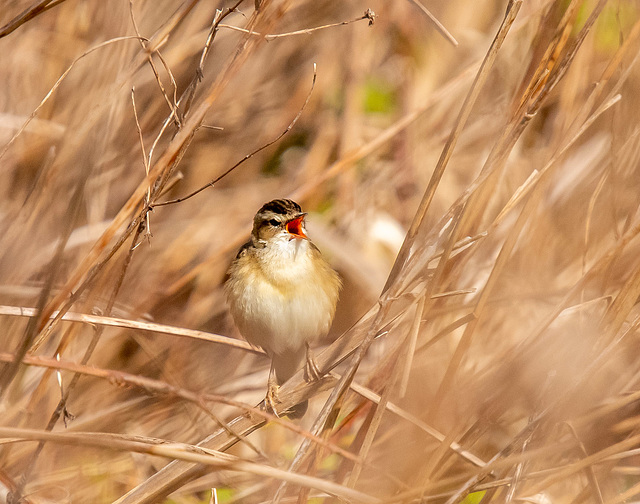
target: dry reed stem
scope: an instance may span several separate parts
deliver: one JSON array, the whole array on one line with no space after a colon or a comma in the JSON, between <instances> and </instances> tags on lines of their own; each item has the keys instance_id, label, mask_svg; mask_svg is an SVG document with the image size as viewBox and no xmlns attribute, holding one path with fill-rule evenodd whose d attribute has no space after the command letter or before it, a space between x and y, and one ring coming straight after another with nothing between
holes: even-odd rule
<instances>
[{"instance_id":1,"label":"dry reed stem","mask_svg":"<svg viewBox=\"0 0 640 504\"><path fill-rule=\"evenodd\" d=\"M470 113L474 102L502 43L518 12L521 2L516 1L510 3L502 24L482 64L470 91L466 98L458 117L455 127L451 134L418 209L383 290L375 316L364 338L357 348L346 371L339 380L315 421L311 431L316 435L331 428L330 421L339 410L345 393L353 379L360 363L366 354L390 308L389 299L393 284L398 284L398 277L403 268L417 230L421 224L455 145L457 139ZM297 471L304 459L309 456L310 443L304 439L290 467L290 471ZM284 493L283 487L287 482L283 482L275 498L276 503Z\"/></svg>"},{"instance_id":2,"label":"dry reed stem","mask_svg":"<svg viewBox=\"0 0 640 504\"><path fill-rule=\"evenodd\" d=\"M492 173L506 161L506 156L523 130L526 123L540 106L544 98L560 79L555 75L564 73L573 59L579 46L577 42L572 49L559 63L560 70L551 74L554 78L550 78L541 69L547 70L549 55L545 54L525 93L526 99L521 100L521 104L492 151L483 168L483 174ZM516 224L511 230L481 294L477 299L473 312L475 317L467 326L452 358L436 394L431 414L435 416L443 399L451 387L454 376L470 347L474 331L480 321L480 316L496 279L500 274L518 238L519 234L534 208L526 205ZM486 204L491 185L487 183L488 177L483 180L484 191L472 193L464 207L459 207L460 215L475 215L474 208ZM565 14L556 33L556 41L561 39L566 30L565 25L572 16ZM582 29L580 40L584 40L584 35L599 13L603 4L599 4L590 17L590 22ZM449 243L458 239L462 229L470 225L465 221L460 228L454 225ZM550 51L554 51L556 46L552 45ZM525 194L525 191L520 191L519 195ZM448 255L445 251L445 261ZM539 81L543 78L544 82Z\"/></svg>"},{"instance_id":3,"label":"dry reed stem","mask_svg":"<svg viewBox=\"0 0 640 504\"><path fill-rule=\"evenodd\" d=\"M60 382L61 397L56 408L50 417L45 430L51 432L61 417L66 425L67 418L74 418L67 410L67 404L70 394L75 388L81 376L81 373L74 373L64 391ZM137 245L137 241L142 231L139 226L135 233L129 250L124 260L119 274L113 286L106 308L106 314L110 315L117 296L122 286L124 278L131 261L133 253ZM22 495L24 486L29 479L32 471L45 445L44 440L40 442L30 458L27 470L23 474L15 496ZM87 364L97 346L105 326L99 326L94 330L90 343L86 348L81 360L82 365ZM68 343L63 339L56 352L56 360L59 360L60 354ZM61 242L63 250L71 233L70 229L67 235ZM35 404L36 395L31 395L29 407ZM80 201L80 190L77 190L77 201ZM43 385L47 377L46 373L40 383ZM79 210L71 206L76 215ZM53 273L57 268L50 268ZM68 221L74 223L73 218ZM78 189L84 186L79 184ZM39 320L37 317L30 320ZM43 326L42 321L38 322Z\"/></svg>"},{"instance_id":4,"label":"dry reed stem","mask_svg":"<svg viewBox=\"0 0 640 504\"><path fill-rule=\"evenodd\" d=\"M174 490L188 481L202 474L203 469L185 464L176 462L167 466L119 500L119 504L132 503L151 502L170 491ZM338 389L334 384L347 381L342 376L339 380L324 378L319 382L305 383L302 370L299 372L281 388L279 394L279 411L285 411L300 402L330 388ZM362 331L366 325L370 324L372 313L359 322L360 332L354 328L351 338L345 335L323 352L316 356L315 360L322 374L326 374L335 366L361 348L360 339L366 336ZM263 424L263 420L240 415L229 423L230 427L245 436L252 432ZM236 441L220 431L213 434L201 442L199 446L223 451ZM310 439L321 437L321 433L317 428L311 430L312 436L303 440L303 446L307 446ZM298 453L305 453L302 449Z\"/></svg>"},{"instance_id":5,"label":"dry reed stem","mask_svg":"<svg viewBox=\"0 0 640 504\"><path fill-rule=\"evenodd\" d=\"M255 47L256 43L250 40L240 46L239 50L227 64L225 69L206 91L201 104L186 118L182 128L175 135L158 161L154 164L149 173L134 191L99 239L70 276L65 285L44 310L44 318L48 319L51 313L58 310L60 314L45 326L39 328L42 340L46 339L60 319L60 315L67 311L73 303L68 300L71 292L78 293L105 263L98 262L104 255L103 251L124 225L128 223L127 228L107 254L107 260L118 250L127 238L139 225L142 220L140 215L129 221L130 217L140 205L148 189L153 186L163 173L168 174L171 168L184 154L184 149L191 142L194 132L201 124L205 114Z\"/></svg>"},{"instance_id":6,"label":"dry reed stem","mask_svg":"<svg viewBox=\"0 0 640 504\"><path fill-rule=\"evenodd\" d=\"M308 433L292 422L266 412L262 409L242 402L231 399L223 395L196 393L165 382L141 376L115 370L98 368L73 362L63 361L58 358L52 358L25 356L22 362L27 365L42 367L58 371L66 371L102 379L117 387L134 387L139 388L152 395L175 397L191 402L208 411L206 404L211 402L229 405L267 420L275 422L299 435L310 437ZM310 436L311 440L351 461L358 462L359 458L343 449L321 438ZM0 361L11 362L15 356L8 354L0 353ZM236 436L236 433L228 432L232 436Z\"/></svg>"},{"instance_id":7,"label":"dry reed stem","mask_svg":"<svg viewBox=\"0 0 640 504\"><path fill-rule=\"evenodd\" d=\"M391 393L399 375L401 370L400 359L396 358L392 366L391 375L384 388L383 392L380 396L379 400L373 409L373 416L367 426L365 436L359 451L358 456L360 460L366 460L368 456L375 438L378 432L383 416L387 409ZM360 476L363 466L361 462L356 462L354 466L347 482L347 487L354 488ZM416 315L416 320L419 320L419 315Z\"/></svg>"},{"instance_id":8,"label":"dry reed stem","mask_svg":"<svg viewBox=\"0 0 640 504\"><path fill-rule=\"evenodd\" d=\"M212 188L221 180L227 176L245 162L253 157L260 152L276 143L291 131L300 118L304 110L308 104L314 89L317 77L317 67L314 62L313 69L313 76L310 89L304 102L295 116L283 131L273 139L254 150L245 156L210 182L185 196L171 200L162 202L154 203L152 208L174 204L182 202L198 194L208 188Z\"/></svg>"},{"instance_id":9,"label":"dry reed stem","mask_svg":"<svg viewBox=\"0 0 640 504\"><path fill-rule=\"evenodd\" d=\"M139 436L131 436L89 433L73 433L45 432L38 430L0 427L0 437L8 438L13 442L35 440L77 445L98 447L108 449L142 453L211 466L289 481L298 485L307 486L318 489L334 496L368 504L374 504L382 501L366 494L329 481L290 472L244 460L222 452L182 443L174 443L156 439Z\"/></svg>"},{"instance_id":10,"label":"dry reed stem","mask_svg":"<svg viewBox=\"0 0 640 504\"><path fill-rule=\"evenodd\" d=\"M439 33L449 42L455 47L458 47L458 42L453 36L435 16L422 4L420 0L410 0L413 4L417 6L427 17L430 21L436 28Z\"/></svg>"},{"instance_id":11,"label":"dry reed stem","mask_svg":"<svg viewBox=\"0 0 640 504\"><path fill-rule=\"evenodd\" d=\"M363 16L350 20L309 28L284 33L272 34L263 34L232 25L220 24L219 27L248 34L252 36L261 37L268 41L288 37L300 35L308 35L317 31L346 25L364 20L368 20L370 26L372 26L375 20L375 13L368 9Z\"/></svg>"},{"instance_id":12,"label":"dry reed stem","mask_svg":"<svg viewBox=\"0 0 640 504\"><path fill-rule=\"evenodd\" d=\"M66 312L63 316L61 320L66 321L132 329L144 331L154 332L216 343L240 349L260 355L264 355L263 351L252 346L247 342L224 336L187 328L170 326L163 324L133 320L121 318L70 312ZM33 317L37 314L36 309L23 307L9 306L0 306L0 315L8 315L24 317ZM56 316L57 312L51 315Z\"/></svg>"},{"instance_id":13,"label":"dry reed stem","mask_svg":"<svg viewBox=\"0 0 640 504\"><path fill-rule=\"evenodd\" d=\"M416 110L411 112L383 131L372 140L348 153L342 158L331 165L310 181L304 182L287 197L298 201L308 199L319 187L337 177L346 170L353 167L359 162L392 140L442 99L454 92L472 75L477 65L473 64L450 82L440 88L426 99L424 104ZM169 292L174 293L196 278L200 274L234 250L238 249L245 241L250 230L249 227L246 231L242 231L216 254L195 266L177 281L169 287ZM156 203L157 207L165 203Z\"/></svg>"},{"instance_id":14,"label":"dry reed stem","mask_svg":"<svg viewBox=\"0 0 640 504\"><path fill-rule=\"evenodd\" d=\"M473 319L467 324L433 400L432 415L436 414L445 395L451 386L453 378L470 347L471 341L475 330L480 322L486 305L498 278L505 266L525 225L538 204L540 200L542 190L538 184L536 191L530 196L520 214L516 223L512 226L493 266L487 280L476 301L472 313Z\"/></svg>"},{"instance_id":15,"label":"dry reed stem","mask_svg":"<svg viewBox=\"0 0 640 504\"><path fill-rule=\"evenodd\" d=\"M101 43L94 46L77 57L60 76L45 96L31 113L26 120L12 137L3 147L0 151L0 160L4 157L17 138L21 136L34 119L38 113L44 106L69 74L77 63L89 55L109 45L124 41L133 40L138 40L137 36L125 36L114 38Z\"/></svg>"},{"instance_id":16,"label":"dry reed stem","mask_svg":"<svg viewBox=\"0 0 640 504\"><path fill-rule=\"evenodd\" d=\"M6 24L0 28L0 38L7 36L24 24L50 9L64 2L64 0L41 0L33 4Z\"/></svg>"},{"instance_id":17,"label":"dry reed stem","mask_svg":"<svg viewBox=\"0 0 640 504\"><path fill-rule=\"evenodd\" d=\"M487 78L499 51L517 15L522 3L520 0L510 0L507 10L499 29L480 67L469 92L466 96L456 120L455 125L450 134L433 173L405 239L385 286L384 291L388 290L395 281L404 266L416 235L423 222L448 163L460 135L468 119L474 104Z\"/></svg>"},{"instance_id":18,"label":"dry reed stem","mask_svg":"<svg viewBox=\"0 0 640 504\"><path fill-rule=\"evenodd\" d=\"M317 425L318 427L316 428L321 427L322 423L318 423ZM517 237L517 233L515 233L516 238ZM337 401L337 398L333 399L336 401ZM327 412L326 412L325 415L329 413ZM329 404L331 404L330 402ZM302 453L302 450L301 451Z\"/></svg>"},{"instance_id":19,"label":"dry reed stem","mask_svg":"<svg viewBox=\"0 0 640 504\"><path fill-rule=\"evenodd\" d=\"M385 306L375 308L317 357L324 372L341 365L320 383L306 385L301 372L282 388L283 408L340 384L311 435L305 428L275 421L277 428L260 429L271 418L246 403L256 403L263 362L232 349L261 354L244 343L214 333L229 334L219 284L232 249L246 236L249 207L268 197L289 194L323 211L326 225L336 228L329 251L344 238L354 259L341 270L347 281L383 265L367 262L377 242L367 227L384 211L407 225L425 184L444 131L457 130L453 111L463 99L458 90L478 68L468 53L416 44L423 22L408 2L395 13L383 7L376 26L393 27L401 34L393 39L380 31L362 38L356 23L357 55L342 54L340 30L314 30L311 37L280 37L278 44L262 45L233 69L237 78L217 89L208 113L199 109L226 72L222 54L230 54L239 35L228 30L213 43L220 14L211 18L203 1L177 5L174 16L149 16L148 4L141 0L123 18L136 33L155 33L144 49L125 55L131 46L122 43L115 89L135 90L134 115L124 95L104 97L77 128L63 118L71 100L65 85L56 87L38 111L39 121L62 126L58 136L24 127L3 158L3 174L31 182L23 144L48 138L48 158L35 161L42 173L24 203L7 192L8 207L0 207L0 224L10 248L0 258L4 280L0 316L12 346L31 339L24 315L43 324L56 320L37 341L50 357L21 356L17 347L6 348L0 359L22 364L3 400L6 426L40 427L65 391L68 372L101 378L82 380L72 394L73 430L107 430L113 425L165 439L196 440L212 432L202 445L224 451L235 445L257 461L258 471L277 464L277 455L306 438L293 466L307 483L289 479L275 499L302 486L297 500L324 495L308 493L320 478L388 502L459 501L469 492L485 491L483 502L534 499L580 503L593 495L600 504L632 498L638 491L631 466L637 456L637 360L639 273L638 263L637 152L639 128L630 111L636 104L638 22L628 24L618 15L620 39L612 50L599 47L612 6L596 25L601 0L580 29L584 2L547 2L540 8L525 3L456 144L452 160L442 174ZM172 499L184 503L204 488L230 489L238 501L255 502L273 497L280 475L244 469L229 475L176 453L174 461L161 470L146 458L113 456L101 449L101 462L87 467L111 476L100 479L77 478L69 495L76 501L96 501L101 480L111 485L108 501L133 488L120 502L155 502L179 488ZM262 152L198 203L184 203L154 217L154 240L136 251L118 300L125 317L83 315L95 306L113 305L127 255L152 203L201 186L236 160L242 146L287 121L299 99L272 99L294 82L302 100L300 61L317 61L322 70L310 109L281 147L285 154L319 145L329 169L311 168L309 156L268 177L261 173L274 149ZM85 189L87 223L110 222L92 260L82 265L85 241L69 243L57 275L81 274L74 284L45 286L54 274L48 266L69 222L49 233L39 221L71 194L81 170L69 171L70 149L91 147L91 129L104 120L129 136L110 136ZM264 39L255 33L292 33L291 26L329 27L335 19L352 19L343 7L329 15L305 18L305 3L278 12L278 27L253 24L279 5L264 5L246 29L257 45ZM397 83L401 106L379 116L358 109L355 93L370 86L368 69L393 58L382 77ZM59 457L55 471L46 468L63 451L50 441L25 492L69 484L79 463ZM15 494L34 444L7 443L0 454L0 483ZM439 7L467 50L486 38L489 25L455 16L445 4ZM200 124L187 123L197 109L205 120L225 127L220 137L194 138ZM100 344L89 367L80 365L87 337L95 341L105 327L113 338ZM344 294L342 307L376 295L373 279ZM184 188L166 189L189 145ZM149 179L141 184L140 147L148 137ZM64 80L108 76L97 67L85 75L77 64ZM37 294L72 296L43 310ZM167 338L136 337L139 330L189 338L169 344ZM34 21L42 28L60 12L72 12L68 4ZM226 424L228 411L244 405L248 412ZM194 69L209 71L194 94ZM349 112L332 102L332 93L349 99ZM165 401L130 400L143 392L156 394ZM353 357L362 341L371 345L365 359ZM29 245L44 231L46 250ZM56 80L73 55L49 73ZM129 475L117 466L119 460L135 464ZM335 132L342 123L362 137ZM106 380L136 388L121 393ZM348 90L341 87L342 70L350 76ZM19 106L0 116L21 117ZM248 87L265 94L246 99ZM62 372L63 391L51 378ZM472 44L465 26L477 27ZM31 37L31 26L12 36ZM184 137L169 140L175 125ZM305 52L290 50L303 39ZM339 455L327 467L329 450ZM142 321L147 312L160 323ZM421 56L438 65L421 66ZM183 484L206 473L206 480ZM211 407L217 396L225 408Z\"/></svg>"}]
</instances>

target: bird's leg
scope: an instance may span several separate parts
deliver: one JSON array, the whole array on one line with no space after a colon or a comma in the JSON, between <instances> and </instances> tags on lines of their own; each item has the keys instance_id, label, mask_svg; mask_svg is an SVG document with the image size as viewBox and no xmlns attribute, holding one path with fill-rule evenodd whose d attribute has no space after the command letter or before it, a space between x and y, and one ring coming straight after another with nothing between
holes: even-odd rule
<instances>
[{"instance_id":1,"label":"bird's leg","mask_svg":"<svg viewBox=\"0 0 640 504\"><path fill-rule=\"evenodd\" d=\"M308 342L306 342L306 352L305 377L308 382L315 381L319 381L322 375L314 359L310 346Z\"/></svg>"},{"instance_id":2,"label":"bird's leg","mask_svg":"<svg viewBox=\"0 0 640 504\"><path fill-rule=\"evenodd\" d=\"M279 386L277 382L274 370L273 362L272 362L269 374L268 382L268 386L267 393L265 399L265 404L267 411L272 413L279 418L279 416L277 412L276 405L279 401L278 396Z\"/></svg>"}]
</instances>

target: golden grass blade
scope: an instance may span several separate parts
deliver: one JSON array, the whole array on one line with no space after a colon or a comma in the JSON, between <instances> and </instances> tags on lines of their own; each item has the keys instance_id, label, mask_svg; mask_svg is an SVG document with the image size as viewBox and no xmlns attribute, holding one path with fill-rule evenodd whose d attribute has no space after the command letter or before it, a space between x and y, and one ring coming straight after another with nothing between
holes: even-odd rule
<instances>
[{"instance_id":1,"label":"golden grass blade","mask_svg":"<svg viewBox=\"0 0 640 504\"><path fill-rule=\"evenodd\" d=\"M49 432L30 429L23 429L0 427L0 437L9 438L14 442L30 440L35 440L81 446L90 446L111 450L130 451L196 463L278 479L324 491L330 495L368 504L381 503L379 499L334 483L321 479L293 473L253 462L243 460L237 457L221 452L196 446L137 436L112 435L100 433L79 433Z\"/></svg>"},{"instance_id":2,"label":"golden grass blade","mask_svg":"<svg viewBox=\"0 0 640 504\"><path fill-rule=\"evenodd\" d=\"M0 373L14 376L0 400L5 430L0 453L0 497L29 502L141 503L211 501L243 503L376 500L389 503L438 502L493 502L617 503L636 494L640 367L639 193L640 139L640 12L632 2L523 1L504 41L494 37L519 5L496 0L471 8L470 2L421 3L457 36L458 48L430 28L414 2L375 3L376 15L354 4L277 1L217 3L193 0L102 2L61 2L0 39L2 94L0 98L0 150L10 142L0 164ZM278 411L310 398L307 416L293 422L268 415L261 406L267 371L264 353L235 338L222 286L231 257L247 237L255 210L267 200L291 196L309 213L309 235L343 277L344 287L332 331L313 351L324 378L308 384L302 371L280 387ZM175 200L205 186L243 157L247 145L266 146L198 197L151 211L154 203ZM307 73L314 61L320 66L313 93L291 132L277 138L308 96ZM37 0L7 7L3 25L23 9L45 5ZM43 327L23 356L30 324ZM70 201L80 183L83 203L72 210ZM64 427L55 422L68 410L76 417ZM152 212L153 234L140 239Z\"/></svg>"},{"instance_id":3,"label":"golden grass blade","mask_svg":"<svg viewBox=\"0 0 640 504\"><path fill-rule=\"evenodd\" d=\"M500 27L480 67L472 85L471 89L467 95L456 120L455 126L450 134L436 166L407 235L385 286L384 291L390 288L397 276L399 271L404 265L415 236L425 217L440 181L460 135L472 110L474 104L487 78L499 51L517 15L522 4L521 0L510 0L507 10Z\"/></svg>"},{"instance_id":4,"label":"golden grass blade","mask_svg":"<svg viewBox=\"0 0 640 504\"><path fill-rule=\"evenodd\" d=\"M61 320L114 327L118 327L143 331L154 332L218 343L261 355L264 355L263 351L252 346L244 341L224 336L186 328L120 318L70 312L66 312L62 317ZM7 315L25 317L32 317L36 315L36 310L33 308L10 306L0 306L0 315ZM58 316L55 312L52 317Z\"/></svg>"},{"instance_id":5,"label":"golden grass blade","mask_svg":"<svg viewBox=\"0 0 640 504\"><path fill-rule=\"evenodd\" d=\"M453 36L435 16L424 6L420 0L410 0L413 4L417 6L427 17L436 28L439 33L456 48L458 46L458 42Z\"/></svg>"}]
</instances>

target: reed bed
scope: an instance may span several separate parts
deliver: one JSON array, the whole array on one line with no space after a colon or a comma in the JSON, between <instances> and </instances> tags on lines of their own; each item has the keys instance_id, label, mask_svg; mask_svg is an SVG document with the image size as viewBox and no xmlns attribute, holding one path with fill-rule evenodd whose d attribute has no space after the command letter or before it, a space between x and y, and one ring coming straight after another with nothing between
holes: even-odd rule
<instances>
[{"instance_id":1,"label":"reed bed","mask_svg":"<svg viewBox=\"0 0 640 504\"><path fill-rule=\"evenodd\" d=\"M55 503L443 503L517 502L614 504L637 501L640 490L640 208L640 70L640 5L632 0L396 1L206 2L201 0L23 1L6 2L0 14L0 310L0 496L2 502ZM228 313L222 289L228 265L249 234L253 214L265 202L276 197L293 197L308 213L308 233L345 280L332 332L314 349L323 379L308 383L301 371L280 389L281 410L309 398L310 410L299 422L269 415L260 405L266 389L269 358L242 340Z\"/></svg>"}]
</instances>

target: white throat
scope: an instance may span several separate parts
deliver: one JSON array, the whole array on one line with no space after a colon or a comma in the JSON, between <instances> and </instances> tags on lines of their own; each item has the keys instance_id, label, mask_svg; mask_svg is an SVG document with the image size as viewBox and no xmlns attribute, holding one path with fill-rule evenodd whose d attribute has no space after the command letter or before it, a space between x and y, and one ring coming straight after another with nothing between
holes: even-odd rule
<instances>
[{"instance_id":1,"label":"white throat","mask_svg":"<svg viewBox=\"0 0 640 504\"><path fill-rule=\"evenodd\" d=\"M275 284L306 281L312 281L314 270L314 266L312 260L312 251L308 240L296 238L290 240L290 234L275 236L268 242L264 248L258 250L258 257L261 267L266 277Z\"/></svg>"}]
</instances>

